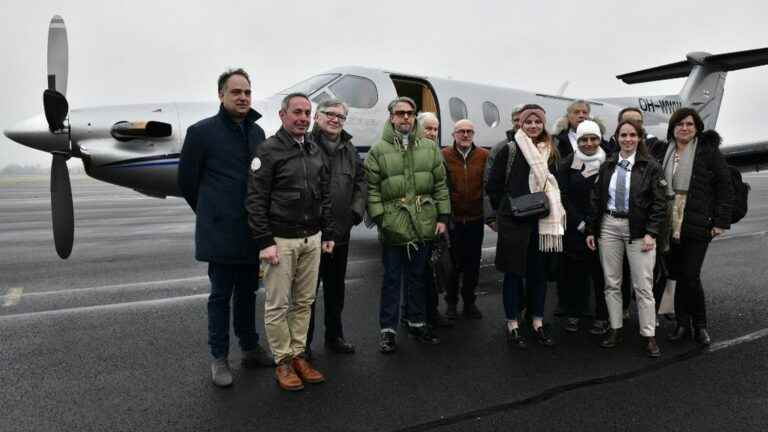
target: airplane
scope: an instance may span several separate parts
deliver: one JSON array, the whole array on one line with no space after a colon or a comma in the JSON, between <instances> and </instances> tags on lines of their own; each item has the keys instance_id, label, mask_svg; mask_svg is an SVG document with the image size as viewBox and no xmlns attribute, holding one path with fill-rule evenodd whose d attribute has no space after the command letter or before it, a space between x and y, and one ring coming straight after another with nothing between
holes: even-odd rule
<instances>
[{"instance_id":1,"label":"airplane","mask_svg":"<svg viewBox=\"0 0 768 432\"><path fill-rule=\"evenodd\" d=\"M54 15L49 24L47 52L47 87L43 95L44 114L25 120L4 131L8 138L20 144L52 154L51 179L52 224L56 251L62 259L68 258L72 250L74 235L74 216L71 187L66 161L72 157L81 159L87 175L102 181L129 188L153 197L180 196L176 183L178 160L187 127L218 112L218 102L189 103L181 102L84 108L69 110L66 94L68 75L68 45L66 28L62 17ZM281 127L277 115L282 97L290 92L304 92L315 105L325 99L334 97L343 101L350 107L345 127L355 138L355 144L363 155L379 140L383 123L387 117L387 103L399 96L408 96L417 102L419 110L437 113L441 125L440 136L450 136L452 124L461 119L470 118L477 128L475 144L488 148L504 139L511 125L511 112L514 106L524 103L539 103L547 112L564 113L568 104L577 99L562 96L567 81L555 95L440 78L400 73L380 69L352 66L336 68L311 77L268 98L253 102L253 108L265 115L258 122L269 136ZM591 106L591 116L602 119L610 132L615 126L618 112L625 107L638 107L644 114L645 127L652 134L664 137L670 115L679 107L691 106L701 114L707 129L715 127L723 96L726 72L768 64L768 48L715 55L701 52L690 53L683 61L616 76L628 84L687 77L681 92L676 95L657 95L634 98L601 98L585 99ZM764 169L768 163L768 141L722 147L722 151L729 163L744 171Z\"/></svg>"}]
</instances>

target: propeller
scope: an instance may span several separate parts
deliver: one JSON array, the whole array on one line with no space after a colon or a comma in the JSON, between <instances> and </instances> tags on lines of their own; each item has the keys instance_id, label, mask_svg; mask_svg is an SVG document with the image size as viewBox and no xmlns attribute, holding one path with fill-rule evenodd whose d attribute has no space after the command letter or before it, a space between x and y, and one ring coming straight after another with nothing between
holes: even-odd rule
<instances>
[{"instance_id":1,"label":"propeller","mask_svg":"<svg viewBox=\"0 0 768 432\"><path fill-rule=\"evenodd\" d=\"M45 116L49 126L49 130L54 134L66 134L65 145L52 151L51 180L51 194L52 224L55 247L58 254L62 259L68 258L72 250L74 235L74 218L72 194L68 168L66 162L71 157L71 142L69 125L65 123L67 119L69 106L65 96L66 92L68 73L68 44L65 24L62 16L54 15L50 22L48 35L47 58L47 88L43 95L43 101Z\"/></svg>"},{"instance_id":2,"label":"propeller","mask_svg":"<svg viewBox=\"0 0 768 432\"><path fill-rule=\"evenodd\" d=\"M66 162L69 156L60 154L53 154L51 170L51 198L52 220L55 247L58 254L62 259L68 258L72 250L74 237L74 219L73 204L71 186L68 168Z\"/></svg>"}]
</instances>

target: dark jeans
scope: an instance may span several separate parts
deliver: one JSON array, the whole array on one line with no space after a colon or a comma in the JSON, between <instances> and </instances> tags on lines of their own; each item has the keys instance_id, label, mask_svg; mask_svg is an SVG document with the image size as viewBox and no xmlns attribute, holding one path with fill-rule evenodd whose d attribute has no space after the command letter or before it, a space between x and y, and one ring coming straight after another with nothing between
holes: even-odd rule
<instances>
[{"instance_id":1,"label":"dark jeans","mask_svg":"<svg viewBox=\"0 0 768 432\"><path fill-rule=\"evenodd\" d=\"M258 264L226 264L210 262L208 272L211 288L207 304L208 316L208 340L212 357L217 359L227 357L229 351L230 299L232 304L232 309L234 333L238 338L240 347L244 351L252 350L258 345L259 337L255 329L255 292L258 288L259 270Z\"/></svg>"},{"instance_id":2,"label":"dark jeans","mask_svg":"<svg viewBox=\"0 0 768 432\"><path fill-rule=\"evenodd\" d=\"M599 256L596 252L587 252L583 254L572 255L562 254L562 279L558 284L558 289L563 316L575 318L592 315L589 306L590 291L594 291L595 305L595 320L608 320L608 315L604 292L605 282Z\"/></svg>"},{"instance_id":3,"label":"dark jeans","mask_svg":"<svg viewBox=\"0 0 768 432\"><path fill-rule=\"evenodd\" d=\"M679 326L691 326L691 321L695 328L707 328L705 296L700 276L702 266L709 245L708 241L687 240L683 239L680 243L671 242L668 263L669 278L676 280L675 299L675 314Z\"/></svg>"},{"instance_id":4,"label":"dark jeans","mask_svg":"<svg viewBox=\"0 0 768 432\"><path fill-rule=\"evenodd\" d=\"M430 245L426 243L418 243L416 248L412 246L391 246L383 245L382 250L384 270L380 307L380 329L396 330L399 321L401 281L405 283L403 292L407 302L406 319L412 324L424 324L426 320L425 306L427 295L425 281L425 273L428 269L427 258L430 254Z\"/></svg>"},{"instance_id":5,"label":"dark jeans","mask_svg":"<svg viewBox=\"0 0 768 432\"><path fill-rule=\"evenodd\" d=\"M528 296L528 315L532 318L539 318L543 319L546 296L546 283L547 279L545 254L538 250L538 230L534 230L529 245L527 254L526 271L524 276L513 273L505 273L503 283L503 300L506 319L511 320L517 320L519 316L521 294L525 288Z\"/></svg>"},{"instance_id":6,"label":"dark jeans","mask_svg":"<svg viewBox=\"0 0 768 432\"><path fill-rule=\"evenodd\" d=\"M467 222L455 222L449 233L455 273L455 277L446 288L445 302L454 305L458 303L459 280L459 274L462 274L461 295L465 306L474 303L476 298L475 290L478 283L484 233L484 224L482 220Z\"/></svg>"},{"instance_id":7,"label":"dark jeans","mask_svg":"<svg viewBox=\"0 0 768 432\"><path fill-rule=\"evenodd\" d=\"M318 281L318 290L322 282L323 291L324 309L325 339L330 340L344 336L341 317L344 306L345 288L345 278L348 260L349 244L335 246L332 254L322 253ZM307 346L312 344L315 326L315 301L312 305L307 340Z\"/></svg>"},{"instance_id":8,"label":"dark jeans","mask_svg":"<svg viewBox=\"0 0 768 432\"><path fill-rule=\"evenodd\" d=\"M427 264L424 273L425 297L425 311L426 319L428 324L435 324L435 321L438 314L438 304L439 302L437 288L434 278L432 266L430 262L434 249L431 248L429 254L426 259ZM407 307L408 309L407 293L403 292L401 304L401 313L403 317L407 317ZM405 285L403 285L403 291L405 291Z\"/></svg>"}]
</instances>

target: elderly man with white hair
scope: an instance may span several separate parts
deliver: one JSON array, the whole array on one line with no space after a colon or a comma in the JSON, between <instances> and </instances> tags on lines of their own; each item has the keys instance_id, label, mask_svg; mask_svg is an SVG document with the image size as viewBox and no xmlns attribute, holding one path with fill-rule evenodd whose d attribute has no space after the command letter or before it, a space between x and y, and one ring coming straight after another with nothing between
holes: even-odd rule
<instances>
[{"instance_id":1,"label":"elderly man with white hair","mask_svg":"<svg viewBox=\"0 0 768 432\"><path fill-rule=\"evenodd\" d=\"M452 212L452 222L449 232L451 242L456 276L447 288L445 299L447 304L446 318L457 318L457 310L459 286L459 274L461 274L461 295L463 302L463 316L472 319L480 319L482 315L475 303L476 298L475 291L478 281L484 229L483 201L484 197L484 172L489 153L486 149L476 146L474 142L475 128L471 120L463 119L455 123L453 131L453 145L442 150L443 157L446 165Z\"/></svg>"}]
</instances>

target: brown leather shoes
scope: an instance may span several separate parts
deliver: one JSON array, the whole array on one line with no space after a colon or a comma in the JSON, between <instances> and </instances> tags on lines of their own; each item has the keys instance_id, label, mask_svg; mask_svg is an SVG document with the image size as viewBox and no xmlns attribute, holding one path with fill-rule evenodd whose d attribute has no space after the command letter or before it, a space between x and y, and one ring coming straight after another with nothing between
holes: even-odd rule
<instances>
[{"instance_id":1,"label":"brown leather shoes","mask_svg":"<svg viewBox=\"0 0 768 432\"><path fill-rule=\"evenodd\" d=\"M292 359L291 364L297 375L305 382L314 384L321 383L325 381L324 377L321 373L314 369L306 359L300 356L297 356Z\"/></svg>"},{"instance_id":2,"label":"brown leather shoes","mask_svg":"<svg viewBox=\"0 0 768 432\"><path fill-rule=\"evenodd\" d=\"M302 381L296 373L289 361L283 361L276 367L275 376L278 383L282 389L290 391L297 391L304 388Z\"/></svg>"},{"instance_id":3,"label":"brown leather shoes","mask_svg":"<svg viewBox=\"0 0 768 432\"><path fill-rule=\"evenodd\" d=\"M645 350L648 356L653 358L657 358L661 356L661 352L656 342L655 337L646 337L646 343Z\"/></svg>"}]
</instances>

